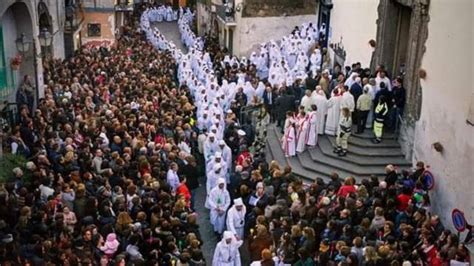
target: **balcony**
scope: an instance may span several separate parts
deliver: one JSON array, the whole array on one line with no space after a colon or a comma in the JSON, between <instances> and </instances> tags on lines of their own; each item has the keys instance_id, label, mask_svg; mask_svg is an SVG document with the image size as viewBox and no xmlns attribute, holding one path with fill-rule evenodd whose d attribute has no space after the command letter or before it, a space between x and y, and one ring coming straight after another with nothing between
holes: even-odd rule
<instances>
[{"instance_id":1,"label":"balcony","mask_svg":"<svg viewBox=\"0 0 474 266\"><path fill-rule=\"evenodd\" d=\"M236 26L236 24L234 14L235 13L233 8L226 6L226 4L222 4L224 5L215 5L215 8L216 14L219 19L223 23L227 26Z\"/></svg>"}]
</instances>

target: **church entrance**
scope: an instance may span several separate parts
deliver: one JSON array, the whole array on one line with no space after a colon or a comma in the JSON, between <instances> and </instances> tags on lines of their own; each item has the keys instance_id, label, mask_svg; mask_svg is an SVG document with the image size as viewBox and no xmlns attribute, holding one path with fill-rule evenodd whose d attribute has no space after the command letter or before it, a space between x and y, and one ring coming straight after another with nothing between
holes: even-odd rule
<instances>
[{"instance_id":1,"label":"church entrance","mask_svg":"<svg viewBox=\"0 0 474 266\"><path fill-rule=\"evenodd\" d=\"M421 109L421 90L418 73L425 49L424 45L428 36L428 29L427 27L429 19L428 12L428 6L424 0L381 0L378 8L377 33L376 45L371 67L373 70L378 66L383 65L388 73L391 80L399 76L403 78L403 84L407 91L407 101L405 113L405 117L412 122L418 120Z\"/></svg>"}]
</instances>

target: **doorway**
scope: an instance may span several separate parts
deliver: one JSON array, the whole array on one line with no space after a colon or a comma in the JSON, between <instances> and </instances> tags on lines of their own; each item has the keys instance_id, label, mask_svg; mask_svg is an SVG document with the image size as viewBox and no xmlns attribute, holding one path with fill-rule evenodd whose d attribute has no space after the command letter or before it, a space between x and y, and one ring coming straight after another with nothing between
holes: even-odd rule
<instances>
[{"instance_id":1,"label":"doorway","mask_svg":"<svg viewBox=\"0 0 474 266\"><path fill-rule=\"evenodd\" d=\"M393 53L393 61L391 65L391 74L394 79L397 76L403 76L405 71L405 67L407 62L408 45L410 38L410 25L412 12L411 8L398 4L397 5L398 7L396 37L396 42Z\"/></svg>"}]
</instances>

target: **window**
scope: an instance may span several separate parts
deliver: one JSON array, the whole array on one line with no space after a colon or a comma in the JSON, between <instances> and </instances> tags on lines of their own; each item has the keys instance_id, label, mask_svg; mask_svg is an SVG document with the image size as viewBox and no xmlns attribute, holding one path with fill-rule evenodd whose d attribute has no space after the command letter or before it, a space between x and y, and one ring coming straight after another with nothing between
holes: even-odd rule
<instances>
[{"instance_id":1,"label":"window","mask_svg":"<svg viewBox=\"0 0 474 266\"><path fill-rule=\"evenodd\" d=\"M88 37L100 37L101 35L101 24L99 23L89 23L88 26Z\"/></svg>"}]
</instances>

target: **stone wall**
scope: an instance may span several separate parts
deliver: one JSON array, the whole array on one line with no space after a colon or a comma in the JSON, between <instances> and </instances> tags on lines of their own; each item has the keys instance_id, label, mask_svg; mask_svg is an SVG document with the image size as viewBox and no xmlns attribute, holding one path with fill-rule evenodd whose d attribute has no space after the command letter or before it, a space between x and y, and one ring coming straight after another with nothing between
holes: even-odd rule
<instances>
[{"instance_id":1,"label":"stone wall","mask_svg":"<svg viewBox=\"0 0 474 266\"><path fill-rule=\"evenodd\" d=\"M426 78L421 80L422 94L422 106L420 119L416 125L414 133L415 137L413 161L421 160L431 165L431 171L435 176L435 188L430 194L432 198L433 211L440 214L445 225L452 229L451 213L452 209L457 208L464 211L466 219L470 224L474 223L474 176L474 143L472 139L474 135L474 127L466 122L470 105L471 96L474 91L472 84L473 66L473 24L472 15L474 11L474 6L472 0L458 0L455 4L445 1L431 1L429 9L428 38L426 44L426 52L423 58L421 68L425 70L427 74ZM444 148L443 153L436 152L433 147L434 142L440 142Z\"/></svg>"},{"instance_id":2,"label":"stone wall","mask_svg":"<svg viewBox=\"0 0 474 266\"><path fill-rule=\"evenodd\" d=\"M263 17L286 16L309 15L314 14L314 9L315 11L317 5L317 1L313 0L245 0L242 15L244 17Z\"/></svg>"}]
</instances>

